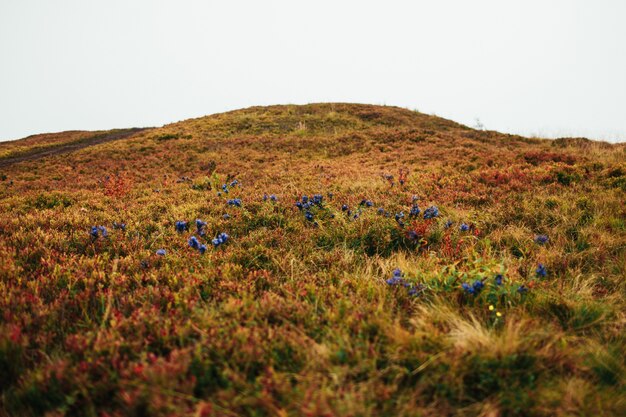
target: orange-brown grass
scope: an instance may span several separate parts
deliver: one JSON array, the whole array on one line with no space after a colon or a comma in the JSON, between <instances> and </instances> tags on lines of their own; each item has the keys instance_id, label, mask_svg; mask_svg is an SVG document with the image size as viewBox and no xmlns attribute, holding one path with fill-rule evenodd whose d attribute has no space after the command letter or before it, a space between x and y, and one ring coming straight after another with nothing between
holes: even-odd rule
<instances>
[{"instance_id":1,"label":"orange-brown grass","mask_svg":"<svg viewBox=\"0 0 626 417\"><path fill-rule=\"evenodd\" d=\"M255 107L181 122L136 133L131 137L37 160L19 162L0 169L0 415L381 416L559 416L582 415L617 416L626 414L625 377L626 147L578 139L542 140L471 129L447 120L399 108L338 103L297 106ZM42 138L2 144L0 158L51 145ZM300 211L294 203L315 194L323 195L322 203ZM192 234L208 247L204 255L187 244ZM53 137L59 143L81 139L75 131ZM106 226L108 236L91 237L91 226ZM424 208L438 206L439 216L424 220ZM211 240L224 231L231 237L215 248ZM205 236L196 233L195 219L206 221ZM189 230L175 231L178 220L189 221ZM416 218L408 215L414 203L422 210ZM534 242L536 235L548 235L545 246ZM402 273L399 284L390 280L398 267ZM539 262L547 268L546 277L536 273ZM226 202L240 198L241 208Z\"/></svg>"}]
</instances>

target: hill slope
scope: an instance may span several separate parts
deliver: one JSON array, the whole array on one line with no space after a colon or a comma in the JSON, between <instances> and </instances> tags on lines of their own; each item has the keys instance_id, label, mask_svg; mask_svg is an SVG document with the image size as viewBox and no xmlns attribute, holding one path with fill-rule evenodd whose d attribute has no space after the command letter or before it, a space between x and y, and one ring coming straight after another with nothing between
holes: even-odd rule
<instances>
[{"instance_id":1,"label":"hill slope","mask_svg":"<svg viewBox=\"0 0 626 417\"><path fill-rule=\"evenodd\" d=\"M194 119L116 137L116 132L97 133L117 140L93 144L94 132L72 132L2 144L0 150L0 410L7 415L40 415L47 412L70 415L306 415L310 416L451 415L624 415L625 302L626 182L625 147L580 139L542 140L471 129L453 122L400 108L337 103L300 106L256 107ZM4 163L12 158L74 143L91 145Z\"/></svg>"}]
</instances>

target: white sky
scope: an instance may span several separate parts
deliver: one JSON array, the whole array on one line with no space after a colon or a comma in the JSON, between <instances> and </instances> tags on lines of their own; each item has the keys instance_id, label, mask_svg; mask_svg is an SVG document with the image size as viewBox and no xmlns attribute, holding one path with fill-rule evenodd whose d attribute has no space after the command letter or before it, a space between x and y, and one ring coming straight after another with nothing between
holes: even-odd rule
<instances>
[{"instance_id":1,"label":"white sky","mask_svg":"<svg viewBox=\"0 0 626 417\"><path fill-rule=\"evenodd\" d=\"M0 0L0 141L37 133L76 129L102 129L137 126L151 126L254 105L340 101L398 105L452 119L473 126L477 116L488 129L546 137L579 136L626 142L626 0L540 0L318 1L83 0Z\"/></svg>"}]
</instances>

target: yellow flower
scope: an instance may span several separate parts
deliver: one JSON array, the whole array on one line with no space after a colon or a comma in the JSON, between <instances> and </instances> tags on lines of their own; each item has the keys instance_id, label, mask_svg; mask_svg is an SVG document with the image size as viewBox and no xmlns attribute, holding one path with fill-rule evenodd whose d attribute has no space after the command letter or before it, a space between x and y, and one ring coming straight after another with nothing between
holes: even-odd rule
<instances>
[{"instance_id":1,"label":"yellow flower","mask_svg":"<svg viewBox=\"0 0 626 417\"><path fill-rule=\"evenodd\" d=\"M489 308L490 311L493 311L494 310L494 306L492 305L490 305Z\"/></svg>"},{"instance_id":2,"label":"yellow flower","mask_svg":"<svg viewBox=\"0 0 626 417\"><path fill-rule=\"evenodd\" d=\"M497 317L501 317L503 315L499 312L497 312L496 315Z\"/></svg>"}]
</instances>

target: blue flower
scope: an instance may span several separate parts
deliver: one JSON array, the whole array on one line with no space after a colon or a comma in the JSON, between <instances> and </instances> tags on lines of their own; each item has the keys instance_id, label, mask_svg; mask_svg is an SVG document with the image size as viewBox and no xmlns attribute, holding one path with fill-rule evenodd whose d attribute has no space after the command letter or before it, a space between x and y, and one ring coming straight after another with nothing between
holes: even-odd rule
<instances>
[{"instance_id":1,"label":"blue flower","mask_svg":"<svg viewBox=\"0 0 626 417\"><path fill-rule=\"evenodd\" d=\"M480 280L475 280L472 286L476 293L478 293L483 289L484 285L484 283Z\"/></svg>"},{"instance_id":2,"label":"blue flower","mask_svg":"<svg viewBox=\"0 0 626 417\"><path fill-rule=\"evenodd\" d=\"M547 273L547 271L544 265L540 263L539 263L537 268L535 272L536 272L537 276L544 277L546 277Z\"/></svg>"},{"instance_id":3,"label":"blue flower","mask_svg":"<svg viewBox=\"0 0 626 417\"><path fill-rule=\"evenodd\" d=\"M503 275L499 274L495 276L495 281L496 285L502 285L503 281Z\"/></svg>"},{"instance_id":4,"label":"blue flower","mask_svg":"<svg viewBox=\"0 0 626 417\"><path fill-rule=\"evenodd\" d=\"M227 200L227 204L230 205L238 207L241 207L242 201L241 203L241 199L237 198L235 199L231 199Z\"/></svg>"},{"instance_id":5,"label":"blue flower","mask_svg":"<svg viewBox=\"0 0 626 417\"><path fill-rule=\"evenodd\" d=\"M185 221L176 221L175 226L176 231L180 233L185 231L189 229L188 223Z\"/></svg>"},{"instance_id":6,"label":"blue flower","mask_svg":"<svg viewBox=\"0 0 626 417\"><path fill-rule=\"evenodd\" d=\"M467 283L462 283L462 287L465 292L470 294L474 294L475 292L475 290L473 286Z\"/></svg>"},{"instance_id":7,"label":"blue flower","mask_svg":"<svg viewBox=\"0 0 626 417\"><path fill-rule=\"evenodd\" d=\"M396 285L402 283L402 280L403 282L401 270L397 267L392 273L392 277L386 280L387 284L390 285Z\"/></svg>"},{"instance_id":8,"label":"blue flower","mask_svg":"<svg viewBox=\"0 0 626 417\"><path fill-rule=\"evenodd\" d=\"M198 249L200 253L200 254L204 254L205 253L207 249L206 245L202 244L203 245L200 245Z\"/></svg>"},{"instance_id":9,"label":"blue flower","mask_svg":"<svg viewBox=\"0 0 626 417\"><path fill-rule=\"evenodd\" d=\"M228 186L227 184L223 184L222 187L223 192L228 193L229 193Z\"/></svg>"},{"instance_id":10,"label":"blue flower","mask_svg":"<svg viewBox=\"0 0 626 417\"><path fill-rule=\"evenodd\" d=\"M450 220L446 221L446 222L444 226L446 229L452 226L453 224L454 223Z\"/></svg>"},{"instance_id":11,"label":"blue flower","mask_svg":"<svg viewBox=\"0 0 626 417\"><path fill-rule=\"evenodd\" d=\"M398 222L400 222L403 217L404 219L404 213L402 212L400 212L395 214L395 220Z\"/></svg>"},{"instance_id":12,"label":"blue flower","mask_svg":"<svg viewBox=\"0 0 626 417\"><path fill-rule=\"evenodd\" d=\"M547 243L549 239L547 235L537 235L534 240L537 244L542 245L546 244Z\"/></svg>"},{"instance_id":13,"label":"blue flower","mask_svg":"<svg viewBox=\"0 0 626 417\"><path fill-rule=\"evenodd\" d=\"M222 216L224 220L226 220L230 218L231 217L228 213L224 213L226 214L222 214L224 215Z\"/></svg>"},{"instance_id":14,"label":"blue flower","mask_svg":"<svg viewBox=\"0 0 626 417\"><path fill-rule=\"evenodd\" d=\"M90 230L90 234L94 239L98 238L99 232L99 230L97 226L92 226Z\"/></svg>"},{"instance_id":15,"label":"blue flower","mask_svg":"<svg viewBox=\"0 0 626 417\"><path fill-rule=\"evenodd\" d=\"M373 202L369 200L363 199L360 203L361 206L371 207L373 206Z\"/></svg>"},{"instance_id":16,"label":"blue flower","mask_svg":"<svg viewBox=\"0 0 626 417\"><path fill-rule=\"evenodd\" d=\"M276 195L272 194L271 193L270 197L269 197L272 202L276 202L277 200L277 199Z\"/></svg>"},{"instance_id":17,"label":"blue flower","mask_svg":"<svg viewBox=\"0 0 626 417\"><path fill-rule=\"evenodd\" d=\"M203 235L204 233L203 228L208 224L200 219L196 219L196 223L197 231L200 235Z\"/></svg>"},{"instance_id":18,"label":"blue flower","mask_svg":"<svg viewBox=\"0 0 626 417\"><path fill-rule=\"evenodd\" d=\"M329 199L332 199L334 196L334 194L330 192L328 192L327 195Z\"/></svg>"},{"instance_id":19,"label":"blue flower","mask_svg":"<svg viewBox=\"0 0 626 417\"><path fill-rule=\"evenodd\" d=\"M320 194L315 194L317 195L314 195L312 200L313 202L313 204L315 204L319 206L321 206L323 198L324 197Z\"/></svg>"},{"instance_id":20,"label":"blue flower","mask_svg":"<svg viewBox=\"0 0 626 417\"><path fill-rule=\"evenodd\" d=\"M411 209L409 215L411 217L415 217L419 215L421 211L417 204L414 204Z\"/></svg>"},{"instance_id":21,"label":"blue flower","mask_svg":"<svg viewBox=\"0 0 626 417\"><path fill-rule=\"evenodd\" d=\"M103 226L97 226L97 229L100 233L102 237L108 237L108 233L106 228ZM91 233L93 237L93 227ZM97 232L95 236L96 238L97 236Z\"/></svg>"},{"instance_id":22,"label":"blue flower","mask_svg":"<svg viewBox=\"0 0 626 417\"><path fill-rule=\"evenodd\" d=\"M462 223L460 227L460 231L463 232L465 232L469 230L469 226L467 224L463 223Z\"/></svg>"},{"instance_id":23,"label":"blue flower","mask_svg":"<svg viewBox=\"0 0 626 417\"><path fill-rule=\"evenodd\" d=\"M189 246L194 249L198 249L200 245L200 244L196 237L192 235L188 241Z\"/></svg>"},{"instance_id":24,"label":"blue flower","mask_svg":"<svg viewBox=\"0 0 626 417\"><path fill-rule=\"evenodd\" d=\"M379 215L383 215L385 212L385 210L381 207L380 206L377 210L377 212Z\"/></svg>"},{"instance_id":25,"label":"blue flower","mask_svg":"<svg viewBox=\"0 0 626 417\"><path fill-rule=\"evenodd\" d=\"M166 254L166 250L164 249L158 249L156 252L157 255L161 256L165 256Z\"/></svg>"},{"instance_id":26,"label":"blue flower","mask_svg":"<svg viewBox=\"0 0 626 417\"><path fill-rule=\"evenodd\" d=\"M313 219L313 214L310 212L308 210L305 214L305 218L309 221L312 221Z\"/></svg>"},{"instance_id":27,"label":"blue flower","mask_svg":"<svg viewBox=\"0 0 626 417\"><path fill-rule=\"evenodd\" d=\"M349 208L349 206L345 204L343 204L341 208L342 211L347 211Z\"/></svg>"},{"instance_id":28,"label":"blue flower","mask_svg":"<svg viewBox=\"0 0 626 417\"><path fill-rule=\"evenodd\" d=\"M212 240L212 244L216 247L227 242L229 238L229 236L225 233L220 233L217 237Z\"/></svg>"},{"instance_id":29,"label":"blue flower","mask_svg":"<svg viewBox=\"0 0 626 417\"><path fill-rule=\"evenodd\" d=\"M299 201L298 200L295 204L296 208L297 206L299 210L302 210L303 208L303 206L301 202Z\"/></svg>"},{"instance_id":30,"label":"blue flower","mask_svg":"<svg viewBox=\"0 0 626 417\"><path fill-rule=\"evenodd\" d=\"M234 179L236 180L234 180L230 183L230 187L232 188L239 184L238 180Z\"/></svg>"},{"instance_id":31,"label":"blue flower","mask_svg":"<svg viewBox=\"0 0 626 417\"><path fill-rule=\"evenodd\" d=\"M518 287L517 292L521 294L526 294L524 293L528 292L528 288L523 285L522 285Z\"/></svg>"},{"instance_id":32,"label":"blue flower","mask_svg":"<svg viewBox=\"0 0 626 417\"><path fill-rule=\"evenodd\" d=\"M429 219L433 218L438 217L439 213L439 211L437 207L435 206L431 206L425 210L423 215L424 219Z\"/></svg>"},{"instance_id":33,"label":"blue flower","mask_svg":"<svg viewBox=\"0 0 626 417\"><path fill-rule=\"evenodd\" d=\"M264 192L263 201L267 201L268 199L268 195L265 193Z\"/></svg>"},{"instance_id":34,"label":"blue flower","mask_svg":"<svg viewBox=\"0 0 626 417\"><path fill-rule=\"evenodd\" d=\"M302 203L307 203L309 199L308 200L308 196L304 195L303 194L301 201L302 199Z\"/></svg>"}]
</instances>

